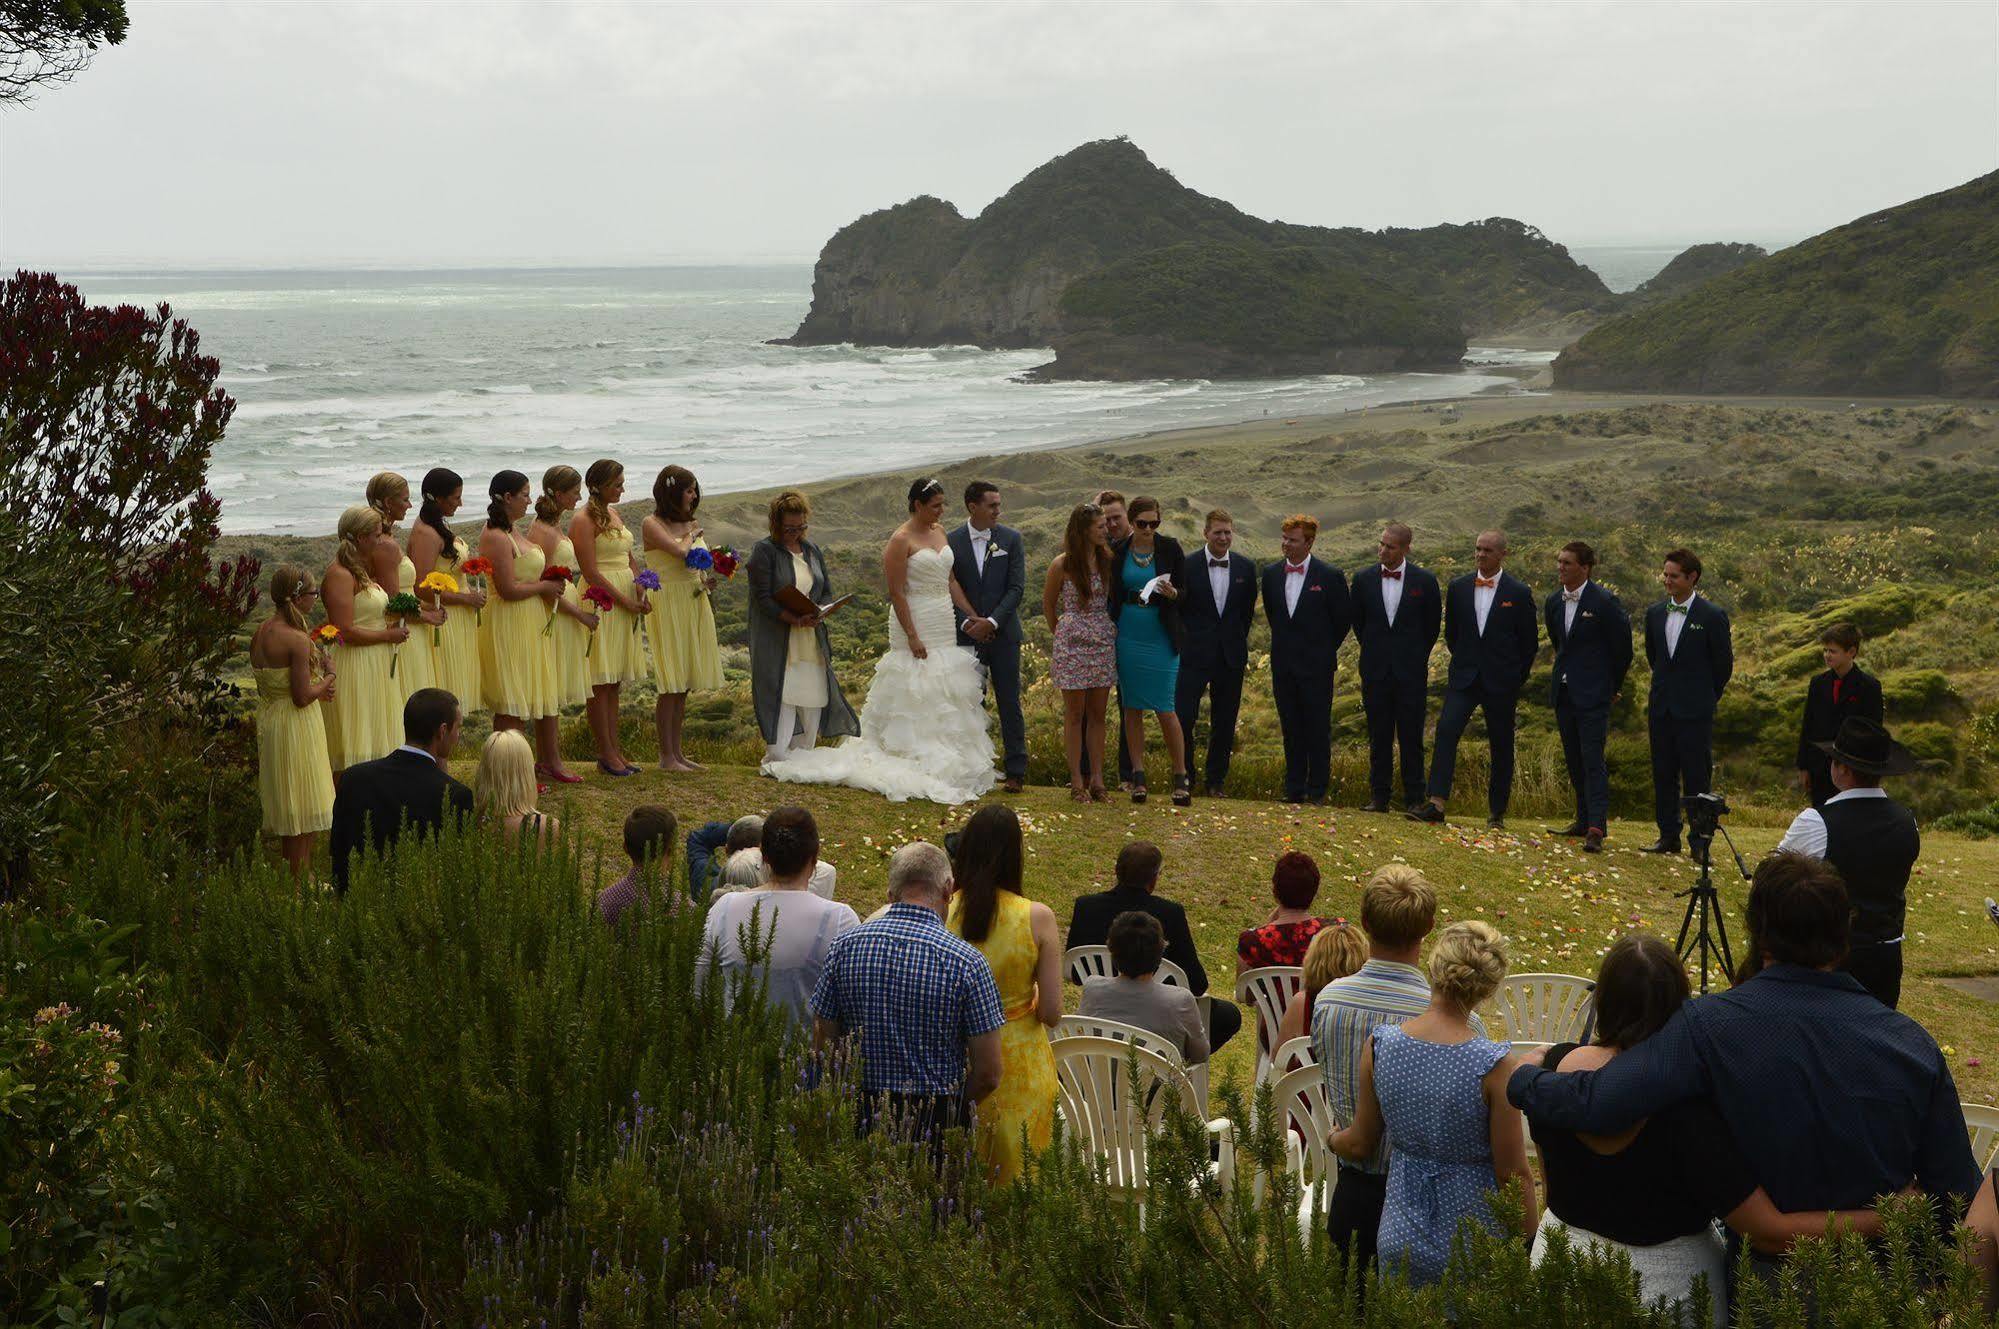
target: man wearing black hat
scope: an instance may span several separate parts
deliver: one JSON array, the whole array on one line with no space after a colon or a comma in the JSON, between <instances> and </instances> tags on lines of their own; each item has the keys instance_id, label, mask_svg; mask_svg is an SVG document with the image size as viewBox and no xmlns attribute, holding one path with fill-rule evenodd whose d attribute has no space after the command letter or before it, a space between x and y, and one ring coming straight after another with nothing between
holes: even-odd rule
<instances>
[{"instance_id":1,"label":"man wearing black hat","mask_svg":"<svg viewBox=\"0 0 1999 1329\"><path fill-rule=\"evenodd\" d=\"M1855 911L1850 949L1842 968L1891 1009L1898 1005L1903 966L1902 950L1907 884L1920 850L1919 830L1911 812L1889 799L1879 783L1883 777L1911 773L1916 767L1913 757L1877 722L1857 716L1844 719L1834 740L1816 744L1829 758L1832 783L1837 791L1821 808L1808 808L1797 815L1777 849L1825 860L1840 871Z\"/></svg>"}]
</instances>

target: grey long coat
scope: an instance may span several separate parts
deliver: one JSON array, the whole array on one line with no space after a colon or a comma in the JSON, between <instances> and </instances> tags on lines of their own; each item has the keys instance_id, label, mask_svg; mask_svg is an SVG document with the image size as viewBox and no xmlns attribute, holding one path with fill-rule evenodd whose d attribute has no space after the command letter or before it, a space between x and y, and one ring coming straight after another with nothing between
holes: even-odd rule
<instances>
[{"instance_id":1,"label":"grey long coat","mask_svg":"<svg viewBox=\"0 0 1999 1329\"><path fill-rule=\"evenodd\" d=\"M791 627L783 619L775 594L795 582L792 554L768 537L755 544L747 560L750 595L749 628L753 706L765 743L775 742ZM828 704L821 718L820 734L826 737L859 735L859 720L844 697L832 667L828 631L823 622L816 629L820 652L827 661ZM833 596L823 556L815 544L805 541L801 550L814 576L807 592L816 604L826 604Z\"/></svg>"}]
</instances>

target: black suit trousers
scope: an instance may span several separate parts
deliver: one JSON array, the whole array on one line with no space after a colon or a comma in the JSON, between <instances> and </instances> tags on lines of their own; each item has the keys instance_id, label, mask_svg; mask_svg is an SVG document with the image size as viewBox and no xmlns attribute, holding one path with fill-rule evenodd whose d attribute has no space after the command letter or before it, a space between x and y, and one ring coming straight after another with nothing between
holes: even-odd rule
<instances>
[{"instance_id":1,"label":"black suit trousers","mask_svg":"<svg viewBox=\"0 0 1999 1329\"><path fill-rule=\"evenodd\" d=\"M1608 706L1584 709L1573 706L1563 694L1556 702L1556 713L1569 778L1574 792L1576 820L1591 828L1607 829L1609 789L1606 751L1610 710Z\"/></svg>"},{"instance_id":2,"label":"black suit trousers","mask_svg":"<svg viewBox=\"0 0 1999 1329\"><path fill-rule=\"evenodd\" d=\"M1363 701L1370 741L1370 794L1373 799L1387 804L1392 797L1394 766L1399 747L1405 806L1423 800L1424 758L1423 728L1427 703L1427 676L1406 677L1392 674L1387 678L1363 682Z\"/></svg>"},{"instance_id":3,"label":"black suit trousers","mask_svg":"<svg viewBox=\"0 0 1999 1329\"><path fill-rule=\"evenodd\" d=\"M1709 792L1712 787L1712 719L1680 720L1663 711L1653 711L1648 718L1655 802L1655 819L1662 839L1679 840L1682 824L1682 797Z\"/></svg>"},{"instance_id":4,"label":"black suit trousers","mask_svg":"<svg viewBox=\"0 0 1999 1329\"><path fill-rule=\"evenodd\" d=\"M1285 798L1324 799L1329 788L1332 694L1330 679L1316 679L1297 673L1272 671L1272 687L1285 750Z\"/></svg>"},{"instance_id":5,"label":"black suit trousers","mask_svg":"<svg viewBox=\"0 0 1999 1329\"><path fill-rule=\"evenodd\" d=\"M975 645L975 653L985 669L985 678L993 693L999 717L1004 755L1004 773L1009 778L1024 779L1027 773L1028 757L1020 694L1020 642L996 638Z\"/></svg>"},{"instance_id":6,"label":"black suit trousers","mask_svg":"<svg viewBox=\"0 0 1999 1329\"><path fill-rule=\"evenodd\" d=\"M1194 665L1183 656L1178 674L1176 708L1187 744L1189 770L1193 770L1192 749L1195 728L1203 694L1210 694L1210 726L1205 767L1205 784L1218 787L1225 781L1234 748L1245 669L1219 660L1211 667Z\"/></svg>"},{"instance_id":7,"label":"black suit trousers","mask_svg":"<svg viewBox=\"0 0 1999 1329\"><path fill-rule=\"evenodd\" d=\"M1860 942L1853 945L1841 967L1887 1007L1894 1009L1898 1007L1903 970L1903 946L1900 942L1877 943Z\"/></svg>"},{"instance_id":8,"label":"black suit trousers","mask_svg":"<svg viewBox=\"0 0 1999 1329\"><path fill-rule=\"evenodd\" d=\"M1490 748L1489 816L1502 820L1508 808L1515 767L1515 740L1518 694L1490 692L1480 683L1469 688L1446 691L1435 736L1427 793L1431 798L1448 800L1453 786L1457 748L1474 711L1483 711Z\"/></svg>"}]
</instances>

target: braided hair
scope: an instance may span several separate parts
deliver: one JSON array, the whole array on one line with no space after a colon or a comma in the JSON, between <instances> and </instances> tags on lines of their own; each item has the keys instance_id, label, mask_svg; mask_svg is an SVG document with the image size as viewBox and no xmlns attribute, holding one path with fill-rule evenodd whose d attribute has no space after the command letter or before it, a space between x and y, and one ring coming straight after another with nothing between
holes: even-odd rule
<instances>
[{"instance_id":1,"label":"braided hair","mask_svg":"<svg viewBox=\"0 0 1999 1329\"><path fill-rule=\"evenodd\" d=\"M434 529L440 535L442 552L449 559L455 561L458 556L457 538L444 519L441 503L455 493L462 491L464 481L455 471L441 467L429 470L424 476L421 484L422 503L419 513L419 522Z\"/></svg>"},{"instance_id":2,"label":"braided hair","mask_svg":"<svg viewBox=\"0 0 1999 1329\"><path fill-rule=\"evenodd\" d=\"M545 472L542 483L542 493L535 503L535 512L538 519L551 526L556 526L563 509L555 496L579 487L582 483L582 476L573 468L563 463L550 468Z\"/></svg>"},{"instance_id":3,"label":"braided hair","mask_svg":"<svg viewBox=\"0 0 1999 1329\"><path fill-rule=\"evenodd\" d=\"M622 464L612 459L599 459L590 466L584 476L584 482L588 495L585 511L596 532L601 533L611 528L612 522L608 505L603 497L604 492L622 478L624 471Z\"/></svg>"},{"instance_id":4,"label":"braided hair","mask_svg":"<svg viewBox=\"0 0 1999 1329\"><path fill-rule=\"evenodd\" d=\"M505 499L527 488L529 479L524 473L509 469L495 474L489 483L489 503L487 511L487 527L495 529L512 530L512 522L508 514Z\"/></svg>"}]
</instances>

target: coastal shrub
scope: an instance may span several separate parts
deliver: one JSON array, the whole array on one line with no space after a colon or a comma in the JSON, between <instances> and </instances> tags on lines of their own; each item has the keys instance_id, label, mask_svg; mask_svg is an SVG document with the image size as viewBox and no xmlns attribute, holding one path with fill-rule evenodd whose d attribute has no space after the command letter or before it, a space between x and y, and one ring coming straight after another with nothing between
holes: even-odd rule
<instances>
[{"instance_id":1,"label":"coastal shrub","mask_svg":"<svg viewBox=\"0 0 1999 1329\"><path fill-rule=\"evenodd\" d=\"M1884 704L1889 719L1903 721L1934 713L1956 698L1956 694L1948 676L1937 669L1909 669L1884 672L1881 678Z\"/></svg>"}]
</instances>

